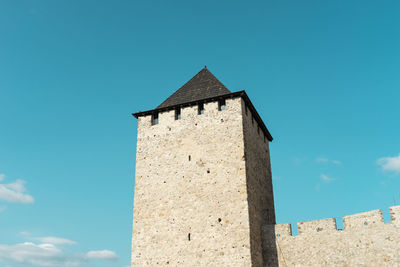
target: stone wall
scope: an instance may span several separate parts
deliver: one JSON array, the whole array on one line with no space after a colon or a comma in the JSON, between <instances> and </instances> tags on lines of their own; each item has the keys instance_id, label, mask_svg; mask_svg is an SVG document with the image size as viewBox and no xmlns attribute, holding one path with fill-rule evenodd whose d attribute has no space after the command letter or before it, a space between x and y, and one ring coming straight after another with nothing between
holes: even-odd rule
<instances>
[{"instance_id":1,"label":"stone wall","mask_svg":"<svg viewBox=\"0 0 400 267\"><path fill-rule=\"evenodd\" d=\"M132 249L132 266L251 266L250 231L245 158L242 113L242 98L226 99L226 110L218 111L218 102L204 103L205 114L198 115L198 106L185 107L181 111L181 120L175 120L175 111L167 111L159 114L159 124L151 126L151 116L142 116L138 118L138 129L136 163Z\"/></svg>"},{"instance_id":2,"label":"stone wall","mask_svg":"<svg viewBox=\"0 0 400 267\"><path fill-rule=\"evenodd\" d=\"M309 266L400 266L400 206L390 207L391 222L384 222L381 210L376 210L343 217L343 223L344 229L337 231L336 220L332 218L321 220L302 222L297 223L298 231L298 236L292 236L291 228L291 224L265 225L263 228L263 238L265 242L265 249L272 248L277 249L278 257L274 263L264 265L266 266Z\"/></svg>"},{"instance_id":3,"label":"stone wall","mask_svg":"<svg viewBox=\"0 0 400 267\"><path fill-rule=\"evenodd\" d=\"M252 266L263 266L263 261L267 262L274 250L269 250L269 252L263 255L262 244L262 226L265 224L275 224L275 215L271 172L269 148L269 142L252 114L246 105L242 100L242 109L245 153L248 200L249 210L252 259Z\"/></svg>"}]
</instances>

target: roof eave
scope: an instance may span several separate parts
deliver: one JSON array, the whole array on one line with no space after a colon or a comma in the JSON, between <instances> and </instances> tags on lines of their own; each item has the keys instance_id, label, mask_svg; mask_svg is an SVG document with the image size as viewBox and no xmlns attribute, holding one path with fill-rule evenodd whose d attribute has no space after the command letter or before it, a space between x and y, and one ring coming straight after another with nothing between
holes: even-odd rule
<instances>
[{"instance_id":1,"label":"roof eave","mask_svg":"<svg viewBox=\"0 0 400 267\"><path fill-rule=\"evenodd\" d=\"M227 94L212 97L194 101L173 105L166 107L158 108L150 110L133 113L131 114L136 118L143 116L151 115L153 114L166 111L173 110L179 107L183 107L195 105L197 104L210 102L222 99L226 99L231 98L238 97L240 96L246 103L260 127L270 142L273 138L264 123L251 101L244 90Z\"/></svg>"}]
</instances>

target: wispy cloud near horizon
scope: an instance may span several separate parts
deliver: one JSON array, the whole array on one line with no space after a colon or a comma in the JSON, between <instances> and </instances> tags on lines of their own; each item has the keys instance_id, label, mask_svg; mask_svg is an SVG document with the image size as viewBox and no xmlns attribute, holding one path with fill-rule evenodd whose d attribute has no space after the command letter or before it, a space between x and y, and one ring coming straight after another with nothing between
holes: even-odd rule
<instances>
[{"instance_id":1,"label":"wispy cloud near horizon","mask_svg":"<svg viewBox=\"0 0 400 267\"><path fill-rule=\"evenodd\" d=\"M115 260L119 258L117 254L115 252L108 250L101 250L97 251L89 251L86 255L88 258L93 259L98 259L111 261L109 260Z\"/></svg>"},{"instance_id":2,"label":"wispy cloud near horizon","mask_svg":"<svg viewBox=\"0 0 400 267\"><path fill-rule=\"evenodd\" d=\"M37 237L33 236L30 232L26 231L23 231L19 234L24 238L33 241L39 241L42 243L48 243L56 245L74 245L78 243L69 239L59 237L49 236L41 237Z\"/></svg>"},{"instance_id":3,"label":"wispy cloud near horizon","mask_svg":"<svg viewBox=\"0 0 400 267\"><path fill-rule=\"evenodd\" d=\"M115 261L120 258L115 252L108 250L92 250L86 253L73 253L75 254L68 253L56 245L68 244L71 245L76 244L76 242L63 238L47 237L45 238L38 238L48 242L39 243L29 242L20 243L13 245L8 245L0 244L0 262L21 264L24 265L40 266L45 267L78 267L88 263L93 259L105 261Z\"/></svg>"},{"instance_id":4,"label":"wispy cloud near horizon","mask_svg":"<svg viewBox=\"0 0 400 267\"><path fill-rule=\"evenodd\" d=\"M39 241L43 243L48 243L56 245L72 245L77 244L77 242L67 239L63 238L48 236L50 237L43 237L35 238Z\"/></svg>"}]
</instances>

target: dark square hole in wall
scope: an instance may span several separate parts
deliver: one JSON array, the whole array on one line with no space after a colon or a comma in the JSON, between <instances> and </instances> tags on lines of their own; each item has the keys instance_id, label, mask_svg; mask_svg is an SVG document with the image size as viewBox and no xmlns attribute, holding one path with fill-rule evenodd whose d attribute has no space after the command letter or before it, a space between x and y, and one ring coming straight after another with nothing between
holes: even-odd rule
<instances>
[{"instance_id":1,"label":"dark square hole in wall","mask_svg":"<svg viewBox=\"0 0 400 267\"><path fill-rule=\"evenodd\" d=\"M158 113L154 113L153 115L152 113L151 120L151 124L153 125L157 125L159 122Z\"/></svg>"},{"instance_id":2,"label":"dark square hole in wall","mask_svg":"<svg viewBox=\"0 0 400 267\"><path fill-rule=\"evenodd\" d=\"M218 101L218 110L221 111L226 109L226 103L225 99L222 99Z\"/></svg>"},{"instance_id":3,"label":"dark square hole in wall","mask_svg":"<svg viewBox=\"0 0 400 267\"><path fill-rule=\"evenodd\" d=\"M175 110L175 120L180 120L181 118L181 110L182 109L178 108L176 109Z\"/></svg>"},{"instance_id":4,"label":"dark square hole in wall","mask_svg":"<svg viewBox=\"0 0 400 267\"><path fill-rule=\"evenodd\" d=\"M202 103L198 105L198 115L200 115L204 114L204 104Z\"/></svg>"}]
</instances>

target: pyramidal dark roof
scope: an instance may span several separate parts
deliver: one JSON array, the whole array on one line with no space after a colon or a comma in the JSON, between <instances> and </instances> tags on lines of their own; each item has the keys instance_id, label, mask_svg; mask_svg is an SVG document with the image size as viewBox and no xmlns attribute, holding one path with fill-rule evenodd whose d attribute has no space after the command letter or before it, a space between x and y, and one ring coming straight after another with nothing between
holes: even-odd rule
<instances>
[{"instance_id":1,"label":"pyramidal dark roof","mask_svg":"<svg viewBox=\"0 0 400 267\"><path fill-rule=\"evenodd\" d=\"M219 100L240 97L242 98L250 112L269 141L272 141L273 139L263 121L244 90L231 93L205 66L201 71L174 93L155 109L133 113L132 115L137 118L141 116L146 116L158 114L159 112L163 112L179 108L196 105L202 103L207 103Z\"/></svg>"},{"instance_id":2,"label":"pyramidal dark roof","mask_svg":"<svg viewBox=\"0 0 400 267\"><path fill-rule=\"evenodd\" d=\"M157 107L157 109L186 103L201 100L219 96L224 95L231 93L205 66L203 69L192 78Z\"/></svg>"}]
</instances>

